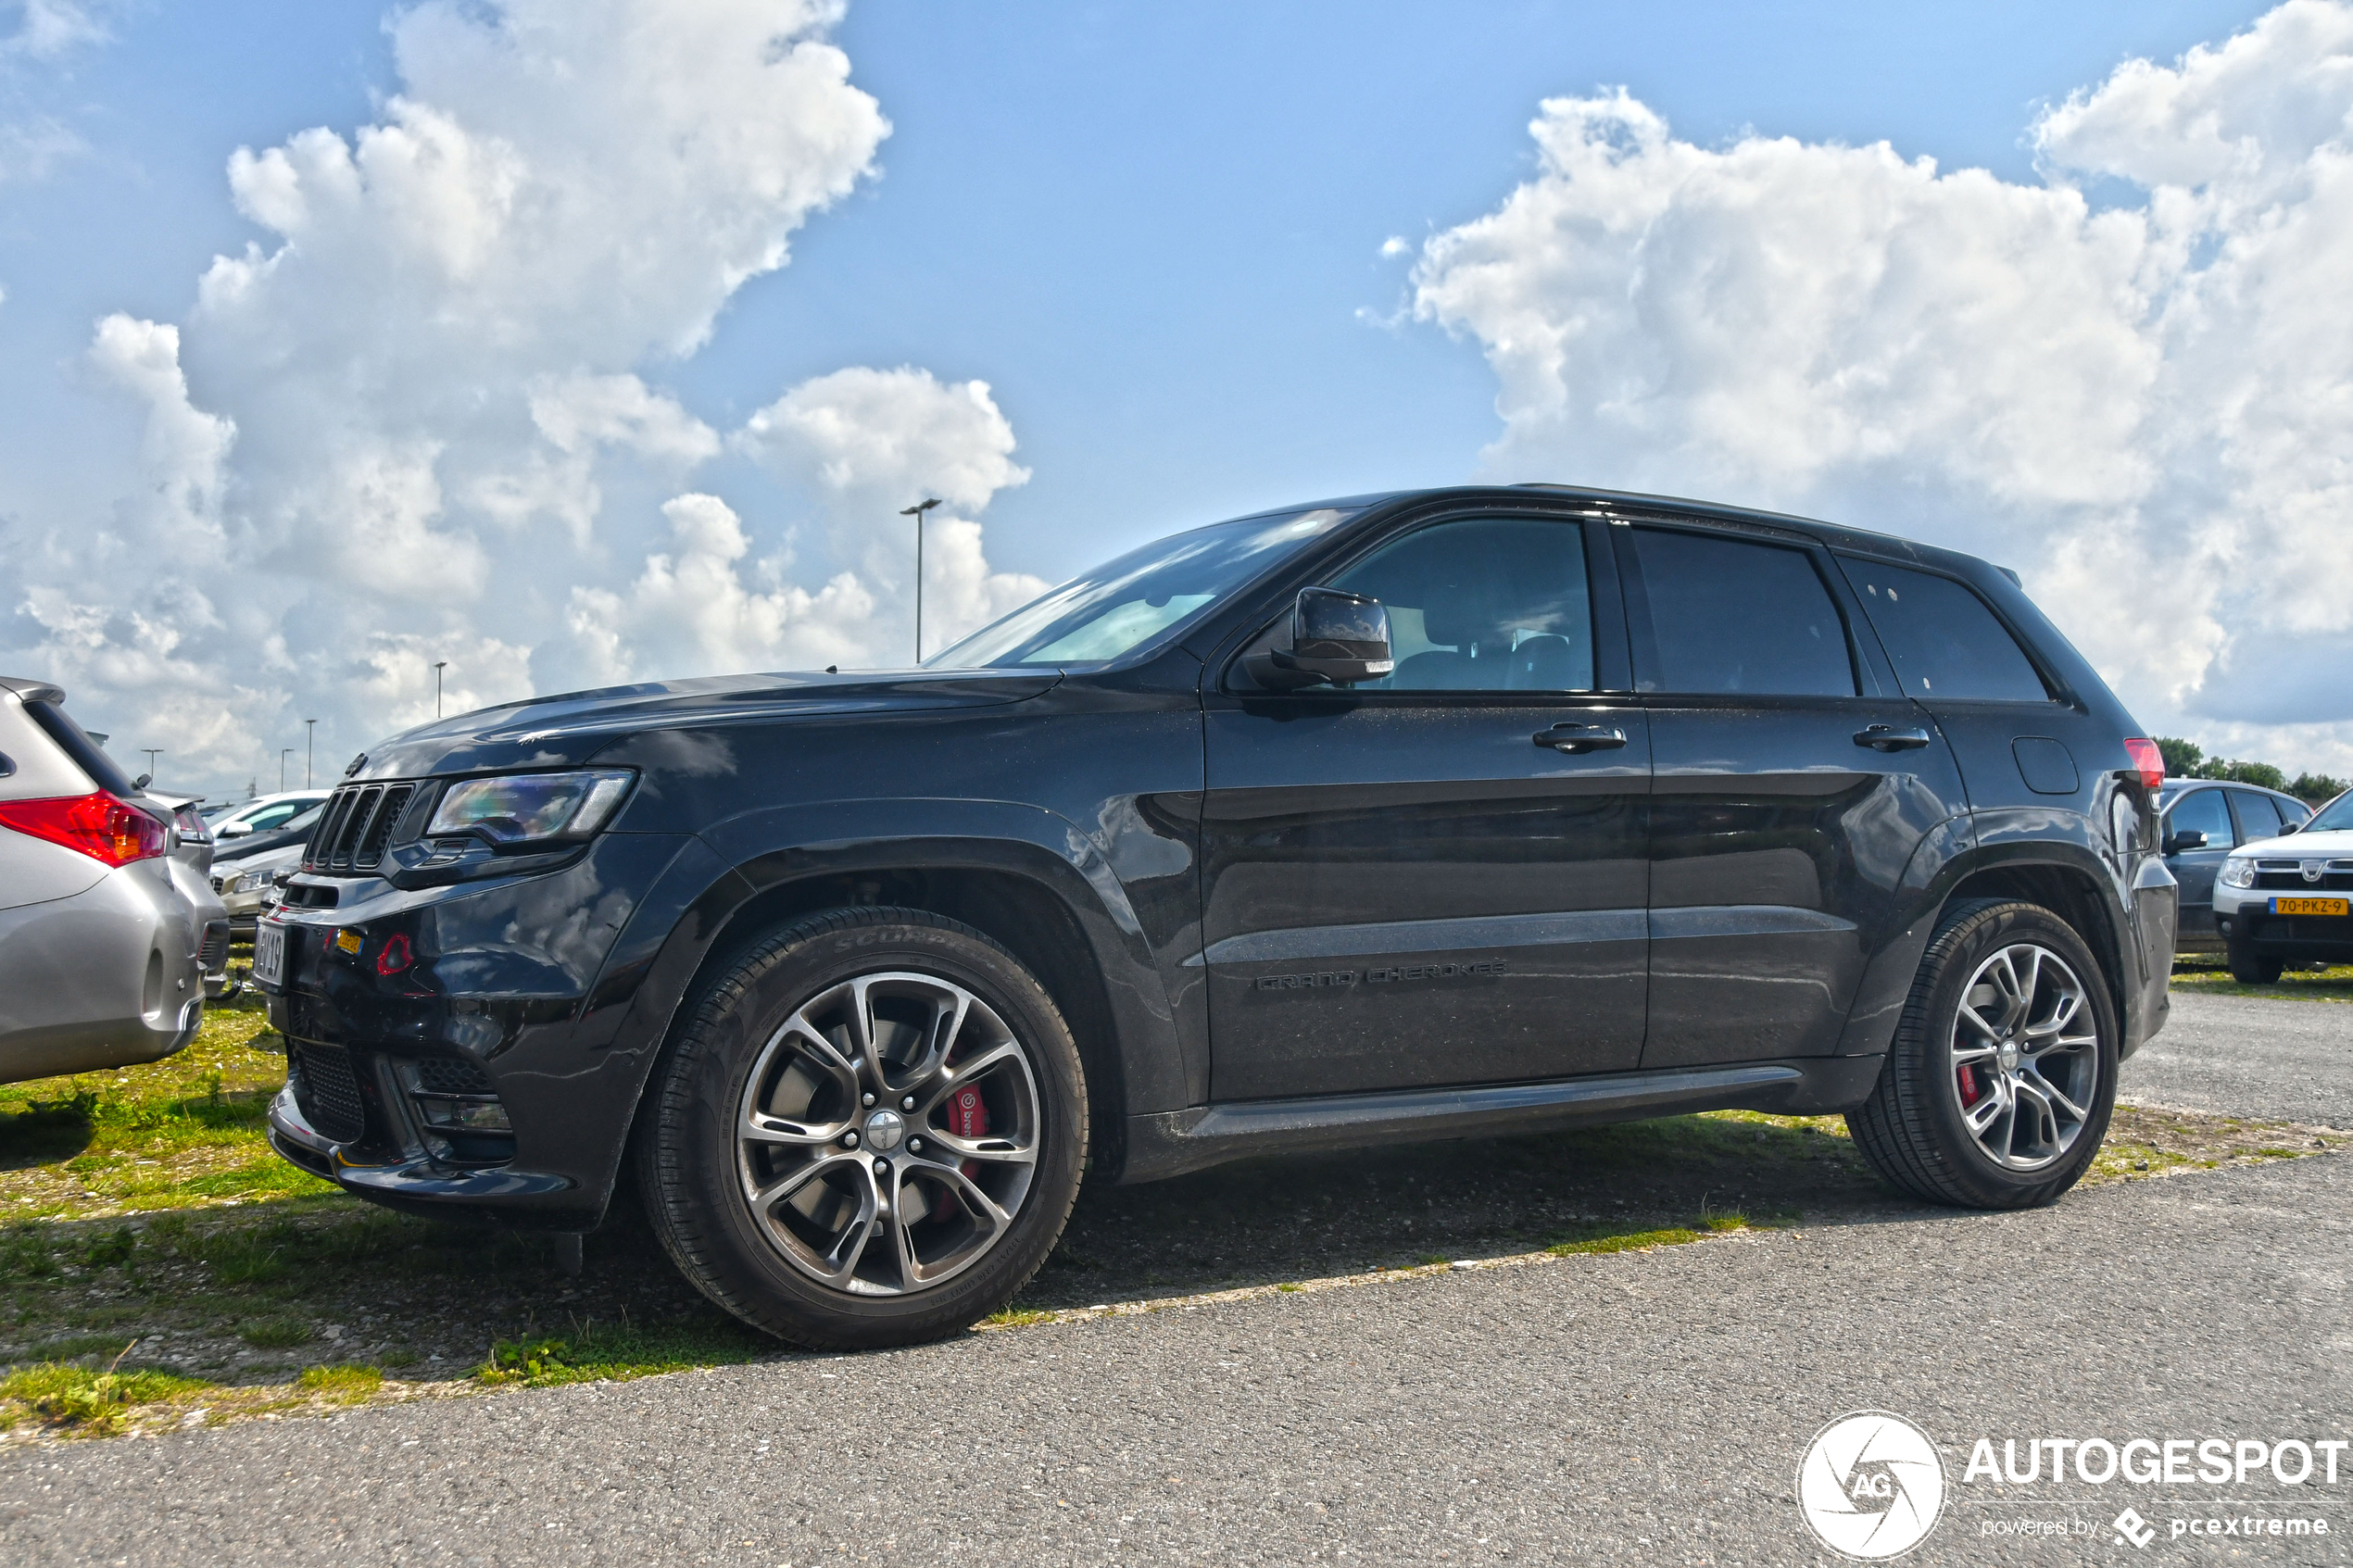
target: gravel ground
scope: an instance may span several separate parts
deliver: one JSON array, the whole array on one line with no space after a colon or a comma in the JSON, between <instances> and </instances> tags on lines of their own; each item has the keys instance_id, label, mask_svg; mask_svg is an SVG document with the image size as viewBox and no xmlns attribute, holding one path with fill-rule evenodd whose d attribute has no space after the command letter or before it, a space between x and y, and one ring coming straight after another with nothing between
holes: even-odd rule
<instances>
[{"instance_id":1,"label":"gravel ground","mask_svg":"<svg viewBox=\"0 0 2353 1568\"><path fill-rule=\"evenodd\" d=\"M2353 1005L2199 995L2176 988L2168 1026L2124 1064L2119 1082L2123 1098L2131 1101L2212 1112L2288 1120L2353 1130Z\"/></svg>"},{"instance_id":2,"label":"gravel ground","mask_svg":"<svg viewBox=\"0 0 2353 1568\"><path fill-rule=\"evenodd\" d=\"M2353 1255L2353 1166L2336 1153L2083 1190L2051 1210L1978 1216L1878 1201L1680 1248L1456 1272L1059 1323L873 1356L797 1358L627 1383L440 1399L130 1440L24 1448L0 1456L0 1559L12 1563L240 1563L324 1556L381 1563L1126 1563L1824 1562L1790 1498L1798 1454L1822 1422L1859 1407L1892 1409L1921 1424L1943 1447L1954 1499L1936 1532L1907 1562L2055 1562L2138 1557L2105 1526L2128 1500L2152 1519L2255 1512L2284 1493L2330 1524L2327 1538L2154 1543L2148 1559L2341 1562L2353 1555L2353 1461L2337 1487L2012 1488L1957 1485L1976 1436L2353 1436L2353 1333L2343 1303ZM2184 997L2167 1033L2126 1067L2129 1098L2345 1126L2353 1081L2340 1007ZM2054 1540L1982 1532L2014 1520L2080 1521L2095 1534Z\"/></svg>"},{"instance_id":3,"label":"gravel ground","mask_svg":"<svg viewBox=\"0 0 2353 1568\"><path fill-rule=\"evenodd\" d=\"M1760 1233L1665 1250L1468 1272L981 1336L948 1345L228 1427L160 1439L31 1449L8 1460L0 1535L12 1562L241 1563L319 1558L388 1563L1143 1563L1809 1562L1822 1561L1789 1498L1800 1449L1824 1420L1866 1406L1906 1413L1938 1439L1956 1480L1975 1436L2343 1433L2353 1400L2343 1287L2353 1256L2347 1162L2333 1156L2088 1191L2055 1210L1988 1217L1914 1210L1865 1224ZM2080 1516L2103 1524L2126 1499L2161 1519L2148 1488L2105 1487L2082 1507L1987 1501L1985 1485L1964 1487L1915 1562L2081 1562L2093 1543L1981 1537L1985 1520ZM2338 1534L2324 1541L2242 1546L2243 1561L2329 1562L2353 1535L2352 1474L2311 1503Z\"/></svg>"}]
</instances>

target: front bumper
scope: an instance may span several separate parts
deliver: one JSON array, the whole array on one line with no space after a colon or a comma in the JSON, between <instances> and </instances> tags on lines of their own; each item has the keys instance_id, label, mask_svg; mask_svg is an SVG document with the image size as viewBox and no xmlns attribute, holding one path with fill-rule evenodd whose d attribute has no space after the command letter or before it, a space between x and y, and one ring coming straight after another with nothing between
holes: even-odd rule
<instances>
[{"instance_id":1,"label":"front bumper","mask_svg":"<svg viewBox=\"0 0 2353 1568\"><path fill-rule=\"evenodd\" d=\"M2217 884L2213 898L2217 931L2227 944L2260 956L2291 961L2353 962L2353 913L2342 916L2273 913L2274 900L2305 897L2343 898L2353 904L2353 895L2342 888L2324 884L2307 891L2271 887L2241 889Z\"/></svg>"},{"instance_id":2,"label":"front bumper","mask_svg":"<svg viewBox=\"0 0 2353 1568\"><path fill-rule=\"evenodd\" d=\"M680 835L605 834L571 865L539 874L403 890L380 878L299 878L270 922L286 934L281 981L263 985L272 1023L289 1042L289 1085L270 1110L270 1139L283 1158L370 1200L413 1211L528 1227L585 1231L601 1221L653 1045L619 1038L625 1006L592 1008L597 978L636 899L685 842ZM503 1111L510 1132L453 1126L435 1116L456 1102Z\"/></svg>"}]
</instances>

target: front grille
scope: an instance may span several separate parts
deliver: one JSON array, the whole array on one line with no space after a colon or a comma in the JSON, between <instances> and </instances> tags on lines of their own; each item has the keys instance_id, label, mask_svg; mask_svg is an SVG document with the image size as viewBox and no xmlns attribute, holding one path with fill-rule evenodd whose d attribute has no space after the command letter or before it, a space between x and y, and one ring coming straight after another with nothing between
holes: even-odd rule
<instances>
[{"instance_id":1,"label":"front grille","mask_svg":"<svg viewBox=\"0 0 2353 1568\"><path fill-rule=\"evenodd\" d=\"M428 1057L417 1060L415 1066L420 1092L434 1095L491 1095L494 1091L486 1076L472 1060L459 1057Z\"/></svg>"},{"instance_id":2,"label":"front grille","mask_svg":"<svg viewBox=\"0 0 2353 1568\"><path fill-rule=\"evenodd\" d=\"M381 865L386 847L415 792L414 784L396 783L342 785L334 793L305 852L303 870L315 872L347 872L371 871Z\"/></svg>"},{"instance_id":3,"label":"front grille","mask_svg":"<svg viewBox=\"0 0 2353 1568\"><path fill-rule=\"evenodd\" d=\"M314 1129L335 1143L356 1142L367 1131L364 1106L350 1057L339 1047L305 1044L293 1046L289 1052L289 1077L296 1104Z\"/></svg>"},{"instance_id":4,"label":"front grille","mask_svg":"<svg viewBox=\"0 0 2353 1568\"><path fill-rule=\"evenodd\" d=\"M2300 860L2266 859L2259 859L2255 886L2262 890L2284 893L2353 891L2353 860L2338 859L2327 861L2322 878L2318 882L2309 882L2302 876Z\"/></svg>"}]
</instances>

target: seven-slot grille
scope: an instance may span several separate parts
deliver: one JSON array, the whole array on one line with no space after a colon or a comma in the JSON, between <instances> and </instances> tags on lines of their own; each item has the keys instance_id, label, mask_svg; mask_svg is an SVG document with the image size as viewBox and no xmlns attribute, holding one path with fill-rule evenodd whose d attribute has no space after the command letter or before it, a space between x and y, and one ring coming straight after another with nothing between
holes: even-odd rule
<instances>
[{"instance_id":1,"label":"seven-slot grille","mask_svg":"<svg viewBox=\"0 0 2353 1568\"><path fill-rule=\"evenodd\" d=\"M339 1047L303 1043L290 1047L290 1078L296 1104L316 1131L332 1141L344 1144L360 1139L366 1129L364 1106L350 1057Z\"/></svg>"},{"instance_id":2,"label":"seven-slot grille","mask_svg":"<svg viewBox=\"0 0 2353 1568\"><path fill-rule=\"evenodd\" d=\"M408 783L347 784L336 789L306 850L302 870L314 872L346 872L372 870L380 865L393 831L414 795L416 786Z\"/></svg>"},{"instance_id":3,"label":"seven-slot grille","mask_svg":"<svg viewBox=\"0 0 2353 1568\"><path fill-rule=\"evenodd\" d=\"M2327 860L2322 880L2309 883L2302 875L2300 860L2267 858L2258 859L2256 885L2259 889L2284 894L2307 893L2338 893L2353 891L2353 859L2338 859Z\"/></svg>"}]
</instances>

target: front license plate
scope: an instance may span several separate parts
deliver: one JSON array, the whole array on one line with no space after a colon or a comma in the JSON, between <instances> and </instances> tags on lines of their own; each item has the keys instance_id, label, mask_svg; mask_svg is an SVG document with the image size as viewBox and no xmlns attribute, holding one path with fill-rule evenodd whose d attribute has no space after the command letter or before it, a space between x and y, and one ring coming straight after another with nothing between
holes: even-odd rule
<instances>
[{"instance_id":1,"label":"front license plate","mask_svg":"<svg viewBox=\"0 0 2353 1568\"><path fill-rule=\"evenodd\" d=\"M2277 915L2327 916L2344 917L2353 909L2353 900L2342 897L2275 897L2271 900L2271 913Z\"/></svg>"},{"instance_id":2,"label":"front license plate","mask_svg":"<svg viewBox=\"0 0 2353 1568\"><path fill-rule=\"evenodd\" d=\"M283 926L266 920L257 924L252 972L257 982L272 985L282 985L287 934Z\"/></svg>"}]
</instances>

